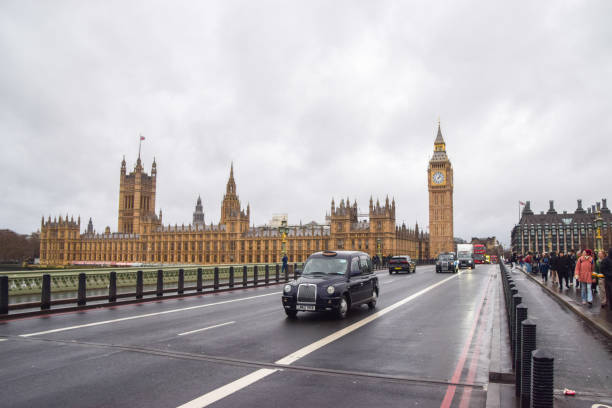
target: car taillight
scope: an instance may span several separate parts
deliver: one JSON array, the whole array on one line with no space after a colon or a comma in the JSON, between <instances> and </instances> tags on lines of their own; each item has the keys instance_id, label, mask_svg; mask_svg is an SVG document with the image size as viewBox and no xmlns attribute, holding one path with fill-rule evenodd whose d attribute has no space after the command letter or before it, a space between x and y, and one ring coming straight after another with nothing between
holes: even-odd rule
<instances>
[{"instance_id":1,"label":"car taillight","mask_svg":"<svg viewBox=\"0 0 612 408\"><path fill-rule=\"evenodd\" d=\"M401 261L402 264L408 264L408 262L406 261Z\"/></svg>"}]
</instances>

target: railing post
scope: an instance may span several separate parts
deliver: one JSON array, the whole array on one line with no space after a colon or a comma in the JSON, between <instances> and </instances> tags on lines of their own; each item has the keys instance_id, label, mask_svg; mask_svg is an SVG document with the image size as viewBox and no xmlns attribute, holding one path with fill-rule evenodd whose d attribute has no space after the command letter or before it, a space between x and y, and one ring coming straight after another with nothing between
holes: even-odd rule
<instances>
[{"instance_id":1,"label":"railing post","mask_svg":"<svg viewBox=\"0 0 612 408\"><path fill-rule=\"evenodd\" d=\"M284 269L284 278L285 282L288 282L289 280L289 266L287 265Z\"/></svg>"},{"instance_id":2,"label":"railing post","mask_svg":"<svg viewBox=\"0 0 612 408\"><path fill-rule=\"evenodd\" d=\"M297 272L297 263L294 263L293 265L293 269L294 279L296 280L298 279Z\"/></svg>"},{"instance_id":3,"label":"railing post","mask_svg":"<svg viewBox=\"0 0 612 408\"><path fill-rule=\"evenodd\" d=\"M0 276L0 314L8 314L9 294L9 287L8 276Z\"/></svg>"},{"instance_id":4,"label":"railing post","mask_svg":"<svg viewBox=\"0 0 612 408\"><path fill-rule=\"evenodd\" d=\"M269 266L267 263L265 266L265 281L264 279L265 285L267 285L269 284Z\"/></svg>"},{"instance_id":5,"label":"railing post","mask_svg":"<svg viewBox=\"0 0 612 408\"><path fill-rule=\"evenodd\" d=\"M536 408L552 408L553 406L554 369L554 359L551 353L546 350L540 349L532 351L532 367L531 386L532 390L531 397L531 407Z\"/></svg>"},{"instance_id":6,"label":"railing post","mask_svg":"<svg viewBox=\"0 0 612 408\"><path fill-rule=\"evenodd\" d=\"M202 292L203 288L203 272L202 268L197 268L197 272L196 289L197 292Z\"/></svg>"},{"instance_id":7,"label":"railing post","mask_svg":"<svg viewBox=\"0 0 612 408\"><path fill-rule=\"evenodd\" d=\"M280 268L278 263L276 263L275 266L275 281L278 283L280 280Z\"/></svg>"},{"instance_id":8,"label":"railing post","mask_svg":"<svg viewBox=\"0 0 612 408\"><path fill-rule=\"evenodd\" d=\"M531 369L532 367L531 354L536 348L536 325L532 320L527 319L522 322L521 339L521 377L520 390L521 394L520 403L521 408L529 408L531 399Z\"/></svg>"},{"instance_id":9,"label":"railing post","mask_svg":"<svg viewBox=\"0 0 612 408\"><path fill-rule=\"evenodd\" d=\"M243 287L246 287L248 283L248 269L246 265L243 265L243 281L242 283Z\"/></svg>"},{"instance_id":10,"label":"railing post","mask_svg":"<svg viewBox=\"0 0 612 408\"><path fill-rule=\"evenodd\" d=\"M46 310L50 309L51 303L51 279L50 274L43 274L42 281L41 304L41 310Z\"/></svg>"},{"instance_id":11,"label":"railing post","mask_svg":"<svg viewBox=\"0 0 612 408\"><path fill-rule=\"evenodd\" d=\"M161 269L157 271L157 279L156 296L158 297L162 297L163 295L163 289L164 285L163 280L163 269L162 271Z\"/></svg>"},{"instance_id":12,"label":"railing post","mask_svg":"<svg viewBox=\"0 0 612 408\"><path fill-rule=\"evenodd\" d=\"M257 286L258 284L258 265L254 265L254 269L253 286Z\"/></svg>"},{"instance_id":13,"label":"railing post","mask_svg":"<svg viewBox=\"0 0 612 408\"><path fill-rule=\"evenodd\" d=\"M218 267L214 267L214 276L213 287L214 291L217 291L219 288L219 269Z\"/></svg>"},{"instance_id":14,"label":"railing post","mask_svg":"<svg viewBox=\"0 0 612 408\"><path fill-rule=\"evenodd\" d=\"M178 272L178 279L177 290L177 294L182 295L184 292L184 269L180 268Z\"/></svg>"},{"instance_id":15,"label":"railing post","mask_svg":"<svg viewBox=\"0 0 612 408\"><path fill-rule=\"evenodd\" d=\"M515 349L515 354L513 364L515 368L515 395L520 398L520 381L522 372L521 371L521 348L522 326L522 322L527 319L527 314L528 310L526 306L522 303L516 307L516 314L515 331L516 333L514 337Z\"/></svg>"},{"instance_id":16,"label":"railing post","mask_svg":"<svg viewBox=\"0 0 612 408\"><path fill-rule=\"evenodd\" d=\"M136 282L136 299L142 299L143 297L143 273L142 269L137 271Z\"/></svg>"},{"instance_id":17,"label":"railing post","mask_svg":"<svg viewBox=\"0 0 612 408\"><path fill-rule=\"evenodd\" d=\"M109 303L116 302L117 298L117 274L114 270L109 273L109 292L108 299Z\"/></svg>"},{"instance_id":18,"label":"railing post","mask_svg":"<svg viewBox=\"0 0 612 408\"><path fill-rule=\"evenodd\" d=\"M84 273L79 273L78 278L78 294L77 305L80 306L84 306L86 303L86 274Z\"/></svg>"},{"instance_id":19,"label":"railing post","mask_svg":"<svg viewBox=\"0 0 612 408\"><path fill-rule=\"evenodd\" d=\"M233 288L234 286L234 267L232 266L230 266L229 271L229 281L228 286L229 288Z\"/></svg>"}]
</instances>

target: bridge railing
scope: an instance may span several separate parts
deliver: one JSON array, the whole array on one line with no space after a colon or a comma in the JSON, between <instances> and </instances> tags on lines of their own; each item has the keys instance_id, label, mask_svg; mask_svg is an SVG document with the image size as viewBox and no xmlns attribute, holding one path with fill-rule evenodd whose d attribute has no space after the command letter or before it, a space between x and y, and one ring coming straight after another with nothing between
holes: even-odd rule
<instances>
[{"instance_id":1,"label":"bridge railing","mask_svg":"<svg viewBox=\"0 0 612 408\"><path fill-rule=\"evenodd\" d=\"M172 268L153 270L142 270L91 272L79 272L43 274L36 276L0 276L0 319L11 317L10 311L30 309L47 311L54 306L74 304L78 307L98 307L106 302L112 304L131 302L138 300L154 300L169 294L175 297L222 291L238 287L250 287L280 283L295 278L295 270L303 267L303 263L288 264L288 271L283 271L280 263L268 264L227 265L186 268ZM25 294L40 295L40 302L9 303L9 297ZM77 298L53 299L51 295L64 292L77 292ZM108 288L108 294L88 296L87 291L93 289L103 290ZM134 288L134 292L118 293L117 288Z\"/></svg>"}]
</instances>

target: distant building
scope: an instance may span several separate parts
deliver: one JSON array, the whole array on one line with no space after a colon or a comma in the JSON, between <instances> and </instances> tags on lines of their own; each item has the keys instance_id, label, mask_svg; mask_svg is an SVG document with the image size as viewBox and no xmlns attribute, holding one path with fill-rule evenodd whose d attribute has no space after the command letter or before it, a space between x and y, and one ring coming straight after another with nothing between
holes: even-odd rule
<instances>
[{"instance_id":1,"label":"distant building","mask_svg":"<svg viewBox=\"0 0 612 408\"><path fill-rule=\"evenodd\" d=\"M272 218L269 222L269 226L275 228L281 227L283 220L286 224L288 221L288 214L273 214Z\"/></svg>"},{"instance_id":2,"label":"distant building","mask_svg":"<svg viewBox=\"0 0 612 408\"><path fill-rule=\"evenodd\" d=\"M485 245L486 253L491 255L496 254L500 248L499 242L494 235L493 237L480 238L476 237L472 237L471 241L470 243L474 245L478 244Z\"/></svg>"},{"instance_id":3,"label":"distant building","mask_svg":"<svg viewBox=\"0 0 612 408\"><path fill-rule=\"evenodd\" d=\"M524 254L530 251L539 253L553 251L567 252L572 249L579 250L595 247L596 229L595 221L596 217L596 205L583 209L581 200L577 200L577 208L573 214L563 211L560 215L554 208L554 201L550 200L548 212L541 211L540 214L535 214L531 209L531 204L528 200L523 209L519 223L512 228L511 239L512 251L520 254ZM603 223L602 234L604 248L612 248L612 215L607 206L607 200L603 198L600 212Z\"/></svg>"}]
</instances>

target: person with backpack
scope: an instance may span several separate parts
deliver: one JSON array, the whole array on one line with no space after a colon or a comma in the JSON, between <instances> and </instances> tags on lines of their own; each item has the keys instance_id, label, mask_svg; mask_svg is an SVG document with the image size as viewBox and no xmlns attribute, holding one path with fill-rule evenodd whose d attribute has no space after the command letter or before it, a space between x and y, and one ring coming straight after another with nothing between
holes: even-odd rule
<instances>
[{"instance_id":1,"label":"person with backpack","mask_svg":"<svg viewBox=\"0 0 612 408\"><path fill-rule=\"evenodd\" d=\"M544 253L541 258L539 264L539 269L543 280L545 284L547 284L548 278L548 274L550 267L550 261L548 255L549 254Z\"/></svg>"},{"instance_id":2,"label":"person with backpack","mask_svg":"<svg viewBox=\"0 0 612 408\"><path fill-rule=\"evenodd\" d=\"M550 255L549 261L550 267L550 274L552 285L553 287L557 285L559 283L558 270L558 258L555 251L552 251Z\"/></svg>"},{"instance_id":3,"label":"person with backpack","mask_svg":"<svg viewBox=\"0 0 612 408\"><path fill-rule=\"evenodd\" d=\"M524 258L524 262L526 267L526 271L529 273L533 272L532 271L532 267L531 263L532 261L532 257L531 252L528 252L528 255Z\"/></svg>"},{"instance_id":4,"label":"person with backpack","mask_svg":"<svg viewBox=\"0 0 612 408\"><path fill-rule=\"evenodd\" d=\"M591 249L585 249L579 259L577 259L574 274L576 281L580 283L582 303L584 305L588 303L590 308L592 306L592 296L591 287L593 267L593 260L590 254L592 254Z\"/></svg>"}]
</instances>

